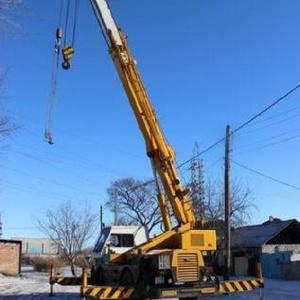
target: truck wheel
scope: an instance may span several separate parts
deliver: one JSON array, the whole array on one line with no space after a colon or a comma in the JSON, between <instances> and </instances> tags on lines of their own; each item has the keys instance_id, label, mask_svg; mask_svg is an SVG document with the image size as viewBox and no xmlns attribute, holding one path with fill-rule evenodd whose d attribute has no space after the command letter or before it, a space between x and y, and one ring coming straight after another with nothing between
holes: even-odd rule
<instances>
[{"instance_id":1,"label":"truck wheel","mask_svg":"<svg viewBox=\"0 0 300 300\"><path fill-rule=\"evenodd\" d=\"M93 279L93 283L94 285L98 285L100 286L105 285L104 272L102 268L100 267L99 267L95 269L94 268L91 270L91 274Z\"/></svg>"},{"instance_id":2,"label":"truck wheel","mask_svg":"<svg viewBox=\"0 0 300 300\"><path fill-rule=\"evenodd\" d=\"M122 286L134 286L134 281L132 273L127 269L122 273L122 274L119 281L119 285Z\"/></svg>"}]
</instances>

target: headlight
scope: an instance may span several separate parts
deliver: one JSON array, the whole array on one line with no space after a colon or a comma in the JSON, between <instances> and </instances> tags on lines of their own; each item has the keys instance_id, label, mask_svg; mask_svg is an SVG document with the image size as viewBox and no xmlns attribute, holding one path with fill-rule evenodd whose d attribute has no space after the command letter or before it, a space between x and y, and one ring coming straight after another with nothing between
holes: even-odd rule
<instances>
[{"instance_id":1,"label":"headlight","mask_svg":"<svg viewBox=\"0 0 300 300\"><path fill-rule=\"evenodd\" d=\"M162 270L165 269L170 269L171 267L170 260L170 256L168 255L159 255L158 258L158 269Z\"/></svg>"}]
</instances>

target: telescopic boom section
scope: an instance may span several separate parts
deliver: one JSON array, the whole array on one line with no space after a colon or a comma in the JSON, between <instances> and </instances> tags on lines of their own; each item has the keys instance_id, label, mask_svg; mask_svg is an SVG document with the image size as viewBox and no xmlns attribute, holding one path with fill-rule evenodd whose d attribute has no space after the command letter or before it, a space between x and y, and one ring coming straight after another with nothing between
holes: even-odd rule
<instances>
[{"instance_id":1,"label":"telescopic boom section","mask_svg":"<svg viewBox=\"0 0 300 300\"><path fill-rule=\"evenodd\" d=\"M175 216L179 224L191 223L191 227L195 222L195 218L188 196L188 190L181 185L177 171L174 162L175 154L172 148L167 144L141 79L134 60L128 47L125 35L121 32L116 23L109 8L108 3L104 0L90 0L96 16L108 45L110 54L117 69L120 78L128 97L129 101L145 140L147 150L147 154L150 158L155 168L158 173ZM166 217L164 221L165 229L170 230L171 225L165 220L170 220L170 215L166 204L163 197L158 197L162 215Z\"/></svg>"}]
</instances>

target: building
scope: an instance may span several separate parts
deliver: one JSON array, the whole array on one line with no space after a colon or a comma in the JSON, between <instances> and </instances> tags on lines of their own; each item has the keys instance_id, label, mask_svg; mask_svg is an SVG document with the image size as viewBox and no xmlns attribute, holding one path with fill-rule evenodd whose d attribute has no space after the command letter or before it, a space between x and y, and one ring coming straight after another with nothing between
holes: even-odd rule
<instances>
[{"instance_id":1,"label":"building","mask_svg":"<svg viewBox=\"0 0 300 300\"><path fill-rule=\"evenodd\" d=\"M255 276L257 262L261 262L263 276L267 278L280 279L300 279L300 223L295 219L283 221L272 217L267 221L260 225L248 226L235 229L232 233L231 240L233 274L237 276Z\"/></svg>"},{"instance_id":2,"label":"building","mask_svg":"<svg viewBox=\"0 0 300 300\"><path fill-rule=\"evenodd\" d=\"M17 238L13 238L22 241L22 255L28 255L49 256L58 255L59 253L59 249L56 243L54 243L51 239L45 238L28 238L21 237Z\"/></svg>"},{"instance_id":3,"label":"building","mask_svg":"<svg viewBox=\"0 0 300 300\"><path fill-rule=\"evenodd\" d=\"M17 240L8 240L0 239L0 273L6 275L15 276L20 275L21 271L21 254L22 242Z\"/></svg>"}]
</instances>

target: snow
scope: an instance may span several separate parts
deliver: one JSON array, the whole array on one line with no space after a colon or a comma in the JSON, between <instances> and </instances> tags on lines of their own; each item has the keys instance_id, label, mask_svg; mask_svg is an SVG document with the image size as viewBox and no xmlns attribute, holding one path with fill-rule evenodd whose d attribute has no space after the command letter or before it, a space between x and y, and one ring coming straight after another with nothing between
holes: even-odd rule
<instances>
[{"instance_id":1,"label":"snow","mask_svg":"<svg viewBox=\"0 0 300 300\"><path fill-rule=\"evenodd\" d=\"M49 276L47 273L32 272L28 273L23 273L21 277L16 277L0 276L0 300L27 300L31 299L40 300L49 300L50 293ZM51 297L50 299L72 300L76 300L80 299L80 286L62 286L55 284L54 287L54 297Z\"/></svg>"},{"instance_id":2,"label":"snow","mask_svg":"<svg viewBox=\"0 0 300 300\"><path fill-rule=\"evenodd\" d=\"M32 300L30 299L39 300L49 300L50 286L49 283L49 277L47 273L29 272L24 272L21 277L11 277L0 275L0 300ZM293 300L300 299L300 281L291 281L267 280L265 289L263 291L263 300ZM50 298L51 299L72 300L76 300L80 299L80 286L71 287L73 286L61 286L55 283L54 288L54 297ZM251 292L237 293L221 296L205 297L205 300L232 299L245 300L260 300L260 295L259 290L255 290Z\"/></svg>"},{"instance_id":3,"label":"snow","mask_svg":"<svg viewBox=\"0 0 300 300\"><path fill-rule=\"evenodd\" d=\"M262 292L263 298L260 298L260 290L258 289L254 290L250 292L237 293L233 293L229 295L205 298L205 300L228 299L251 300L293 300L300 299L300 281L292 281L276 280L266 279L265 288L261 290Z\"/></svg>"}]
</instances>

